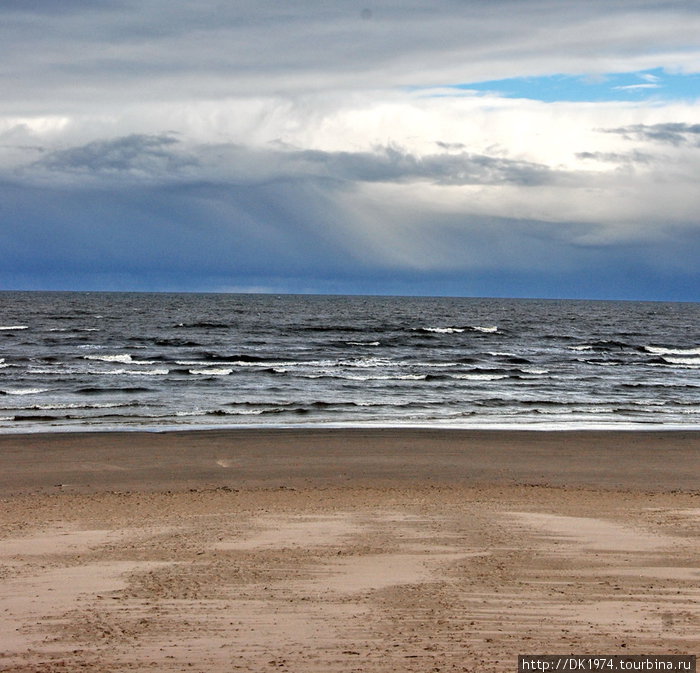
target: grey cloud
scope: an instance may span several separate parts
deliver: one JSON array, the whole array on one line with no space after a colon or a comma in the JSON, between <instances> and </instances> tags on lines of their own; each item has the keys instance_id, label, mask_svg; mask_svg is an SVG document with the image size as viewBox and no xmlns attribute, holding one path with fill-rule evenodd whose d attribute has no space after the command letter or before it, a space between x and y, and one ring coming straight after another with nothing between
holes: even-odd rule
<instances>
[{"instance_id":1,"label":"grey cloud","mask_svg":"<svg viewBox=\"0 0 700 673\"><path fill-rule=\"evenodd\" d=\"M627 139L646 140L677 146L687 144L700 144L700 124L674 123L661 123L652 125L640 124L604 130L607 132L621 135Z\"/></svg>"},{"instance_id":2,"label":"grey cloud","mask_svg":"<svg viewBox=\"0 0 700 673\"><path fill-rule=\"evenodd\" d=\"M462 150L466 149L466 145L462 143L447 142L441 141L436 141L436 145L441 148L448 151L455 150Z\"/></svg>"},{"instance_id":3,"label":"grey cloud","mask_svg":"<svg viewBox=\"0 0 700 673\"><path fill-rule=\"evenodd\" d=\"M2 0L0 7L0 15L5 13L10 14L68 15L78 12L84 12L101 13L107 11L127 8L123 0L101 0L97 2L93 0L62 0L58 2L54 0Z\"/></svg>"},{"instance_id":4,"label":"grey cloud","mask_svg":"<svg viewBox=\"0 0 700 673\"><path fill-rule=\"evenodd\" d=\"M601 152L580 152L575 155L577 158L585 160L592 160L609 163L635 163L648 164L654 161L655 157L650 154L637 151L625 153Z\"/></svg>"},{"instance_id":5,"label":"grey cloud","mask_svg":"<svg viewBox=\"0 0 700 673\"><path fill-rule=\"evenodd\" d=\"M177 140L168 135L153 135L133 134L128 136L108 140L94 141L78 147L53 151L34 165L57 172L116 173L132 173L137 172L154 176L175 173L184 167L196 164L196 159L172 150L178 144Z\"/></svg>"},{"instance_id":6,"label":"grey cloud","mask_svg":"<svg viewBox=\"0 0 700 673\"><path fill-rule=\"evenodd\" d=\"M469 153L441 153L419 156L395 147L378 147L372 152L330 152L317 150L273 149L258 149L232 144L195 146L184 152L178 140L169 135L132 135L114 139L94 141L81 146L51 152L34 164L34 169L47 170L54 174L83 174L105 178L136 175L166 182L183 179L228 180L234 183L258 183L273 179L309 177L348 182L387 182L406 183L422 181L443 185L509 184L524 186L540 186L561 181L563 174L536 163Z\"/></svg>"},{"instance_id":7,"label":"grey cloud","mask_svg":"<svg viewBox=\"0 0 700 673\"><path fill-rule=\"evenodd\" d=\"M541 164L466 153L419 156L391 147L386 147L372 153L305 151L293 153L294 158L326 169L330 175L337 178L371 182L406 182L420 180L446 185L491 184L515 184L525 186L533 186L553 183L558 174Z\"/></svg>"},{"instance_id":8,"label":"grey cloud","mask_svg":"<svg viewBox=\"0 0 700 673\"><path fill-rule=\"evenodd\" d=\"M696 48L700 17L690 2L649 3L643 0L593 1L565 4L558 0L449 1L431 4L390 0L372 9L372 19L363 21L359 6L313 0L303 3L281 3L270 0L174 2L150 0L123 6L112 2L26 0L33 12L18 13L21 0L0 3L0 76L5 110L13 103L46 110L77 102L92 104L131 100L182 100L193 96L222 97L251 94L319 91L330 88L355 89L419 85L430 86L522 75L551 74L553 70L590 73L592 52L600 68L648 53L651 45L659 53L675 54ZM48 11L67 5L73 11Z\"/></svg>"}]
</instances>

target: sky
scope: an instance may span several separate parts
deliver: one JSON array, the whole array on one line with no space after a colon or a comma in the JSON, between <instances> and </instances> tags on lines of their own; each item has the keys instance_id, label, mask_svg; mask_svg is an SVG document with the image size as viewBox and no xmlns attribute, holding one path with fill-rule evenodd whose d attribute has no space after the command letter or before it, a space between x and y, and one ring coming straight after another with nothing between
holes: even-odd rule
<instances>
[{"instance_id":1,"label":"sky","mask_svg":"<svg viewBox=\"0 0 700 673\"><path fill-rule=\"evenodd\" d=\"M579 298L700 301L700 4L693 0L434 0L330 1L235 0L0 0L0 289L334 293Z\"/></svg>"}]
</instances>

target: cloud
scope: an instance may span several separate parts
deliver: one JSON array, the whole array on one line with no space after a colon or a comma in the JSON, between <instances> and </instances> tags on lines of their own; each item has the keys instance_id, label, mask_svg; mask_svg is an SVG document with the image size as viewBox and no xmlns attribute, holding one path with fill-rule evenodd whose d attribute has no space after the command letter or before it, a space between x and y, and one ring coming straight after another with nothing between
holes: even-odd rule
<instances>
[{"instance_id":1,"label":"cloud","mask_svg":"<svg viewBox=\"0 0 700 673\"><path fill-rule=\"evenodd\" d=\"M547 278L585 279L591 274L633 284L646 274L688 274L696 267L700 206L697 101L689 97L665 101L669 77L700 72L700 14L691 2L642 0L563 2L559 0L450 0L431 4L390 0L369 8L326 2L282 3L266 0L173 2L6 0L0 7L0 264L6 286L15 278L50 278L65 285L72 278L132 279L135 286L262 287L327 288L418 287L423 277L459 284L459 278L491 278L496 288L527 281L535 289ZM528 78L549 77L576 87L585 79L604 79L611 73L627 73L632 86L660 86L656 100L570 102L513 98L455 88L457 84L517 77L526 89Z\"/></svg>"},{"instance_id":2,"label":"cloud","mask_svg":"<svg viewBox=\"0 0 700 673\"><path fill-rule=\"evenodd\" d=\"M9 15L57 15L62 16L86 12L100 14L106 11L123 10L129 7L121 0L101 0L99 5L92 0L61 0L60 4L52 0L3 0L2 7L2 13Z\"/></svg>"},{"instance_id":3,"label":"cloud","mask_svg":"<svg viewBox=\"0 0 700 673\"><path fill-rule=\"evenodd\" d=\"M629 163L636 164L649 164L657 160L654 155L636 150L628 153L614 152L580 152L576 153L576 157L583 160L591 160L608 163L621 164Z\"/></svg>"},{"instance_id":4,"label":"cloud","mask_svg":"<svg viewBox=\"0 0 700 673\"><path fill-rule=\"evenodd\" d=\"M371 152L325 152L314 150L290 153L289 157L293 162L297 161L322 168L330 177L368 182L398 182L427 181L437 184L447 185L514 184L526 186L542 185L553 182L557 176L547 166L535 163L467 153L453 154L435 154L420 156L392 147L383 147Z\"/></svg>"},{"instance_id":5,"label":"cloud","mask_svg":"<svg viewBox=\"0 0 700 673\"><path fill-rule=\"evenodd\" d=\"M127 136L94 141L79 146L44 152L44 156L27 167L26 174L79 177L84 180L142 178L170 183L190 179L224 179L248 183L277 178L305 176L345 182L425 182L444 185L505 185L535 186L549 184L562 180L566 173L554 171L544 164L476 153L447 151L441 153L421 154L394 146L374 146L371 151L332 151L301 149L286 146L250 147L233 143L206 144L183 143L170 135L131 134ZM448 148L464 147L463 143L449 143ZM30 145L24 150L34 150Z\"/></svg>"},{"instance_id":6,"label":"cloud","mask_svg":"<svg viewBox=\"0 0 700 673\"><path fill-rule=\"evenodd\" d=\"M676 122L668 122L648 125L644 124L637 124L618 128L606 129L606 132L618 134L628 139L658 142L677 146L690 144L695 145L700 145L700 124L692 124Z\"/></svg>"},{"instance_id":7,"label":"cloud","mask_svg":"<svg viewBox=\"0 0 700 673\"><path fill-rule=\"evenodd\" d=\"M545 285L567 277L572 292L577 278L617 278L616 292L635 292L625 284L640 281L640 274L693 274L700 251L700 235L669 227L664 236L639 234L612 237L606 227L590 222L563 221L549 222L532 218L499 217L459 208L450 209L434 198L410 199L406 184L371 182L362 187L308 177L245 185L227 183L145 184L124 189L64 187L38 188L0 183L0 217L4 223L0 235L0 284L6 288L25 277L60 287L91 287L129 289L213 289L262 286L278 291L359 291L442 291L466 291L458 280L469 278L473 288L497 288L500 293L542 293ZM455 188L435 185L438 192ZM491 278L486 285L479 283L479 278Z\"/></svg>"},{"instance_id":8,"label":"cloud","mask_svg":"<svg viewBox=\"0 0 700 673\"><path fill-rule=\"evenodd\" d=\"M645 83L643 84L625 85L613 87L616 90L624 91L647 90L651 90L660 88L660 85L653 83Z\"/></svg>"},{"instance_id":9,"label":"cloud","mask_svg":"<svg viewBox=\"0 0 700 673\"><path fill-rule=\"evenodd\" d=\"M56 172L99 174L115 174L128 173L152 177L156 175L173 175L186 166L196 165L197 160L172 150L179 141L167 135L158 135L131 134L120 138L91 142L81 146L51 152L37 162L36 166Z\"/></svg>"},{"instance_id":10,"label":"cloud","mask_svg":"<svg viewBox=\"0 0 700 673\"><path fill-rule=\"evenodd\" d=\"M24 3L14 0L0 4L0 56L4 65L0 80L4 92L2 110L30 106L38 112L80 106L119 105L131 100L159 100L220 99L234 95L295 95L332 89L354 91L401 86L433 86L511 77L566 73L592 75L662 66L698 70L700 19L691 2L654 3L641 0L562 2L558 0L507 0L497 3L450 0L435 4L390 0L373 9L371 19L364 19L357 6L312 0L299 5L268 0L244 0L234 3L206 0L195 3L175 3L159 0L131 3L70 1L58 12L55 3L36 0Z\"/></svg>"}]
</instances>

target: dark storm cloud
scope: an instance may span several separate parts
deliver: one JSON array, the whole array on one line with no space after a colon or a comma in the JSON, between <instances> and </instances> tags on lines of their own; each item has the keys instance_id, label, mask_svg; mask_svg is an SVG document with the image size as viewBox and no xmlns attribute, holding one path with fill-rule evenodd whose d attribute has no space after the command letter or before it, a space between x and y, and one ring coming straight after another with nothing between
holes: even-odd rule
<instances>
[{"instance_id":1,"label":"dark storm cloud","mask_svg":"<svg viewBox=\"0 0 700 673\"><path fill-rule=\"evenodd\" d=\"M362 270L365 256L348 244L348 220L332 201L327 189L312 181L279 180L257 185L244 185L205 183L130 186L128 190L117 188L37 188L5 182L0 183L0 265L6 282L8 274L55 272L76 273L133 273L144 279L173 271L185 276L231 276L269 273L271 259L276 273L321 275Z\"/></svg>"},{"instance_id":2,"label":"dark storm cloud","mask_svg":"<svg viewBox=\"0 0 700 673\"><path fill-rule=\"evenodd\" d=\"M360 288L370 292L389 288L437 293L465 291L458 278L472 278L479 288L489 287L499 293L546 293L547 282L566 277L568 295L585 296L586 289L614 277L618 296L635 295L623 282L626 276L651 286L655 261L662 251L653 244L635 244L635 264L630 263L629 246L591 246L577 243L595 226L583 223L552 223L533 220L435 213L430 228L413 229L402 222L378 221L371 226L392 230L391 246L408 245L416 264L395 263L390 250L377 245L374 235L358 236L356 224L333 197L339 187L315 178L273 180L260 186L204 183L173 186L156 185L118 189L32 188L0 182L0 286L10 288L14 279L30 277L37 286L94 288L99 279L107 279L101 289L224 289L236 284L242 288L255 283L278 290L334 289L345 292ZM672 253L692 266L700 250L700 236L677 238ZM583 269L595 278L581 285L576 274ZM423 261L429 264L419 273L415 272Z\"/></svg>"}]
</instances>

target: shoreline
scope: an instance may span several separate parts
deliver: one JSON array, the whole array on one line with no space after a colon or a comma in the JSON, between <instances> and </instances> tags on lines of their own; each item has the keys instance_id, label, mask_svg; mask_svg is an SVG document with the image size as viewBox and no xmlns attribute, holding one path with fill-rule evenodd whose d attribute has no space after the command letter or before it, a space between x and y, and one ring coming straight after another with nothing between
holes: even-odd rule
<instances>
[{"instance_id":1,"label":"shoreline","mask_svg":"<svg viewBox=\"0 0 700 673\"><path fill-rule=\"evenodd\" d=\"M469 430L395 427L391 428L297 428L205 430L7 434L0 436L0 494L62 490L97 492L112 489L155 491L187 488L193 486L226 486L234 488L277 485L308 486L344 483L432 482L446 484L529 484L657 491L697 492L700 469L700 431L595 431Z\"/></svg>"},{"instance_id":2,"label":"shoreline","mask_svg":"<svg viewBox=\"0 0 700 673\"><path fill-rule=\"evenodd\" d=\"M566 424L554 421L524 421L508 423L467 423L427 422L419 423L346 421L342 422L312 422L285 423L179 424L153 424L135 423L131 425L93 425L83 424L42 427L20 426L0 428L0 437L7 435L14 435L106 433L130 433L134 432L153 433L198 432L214 431L321 430L436 430L468 432L517 432L521 431L546 433L555 432L700 432L700 423L608 422Z\"/></svg>"}]
</instances>

